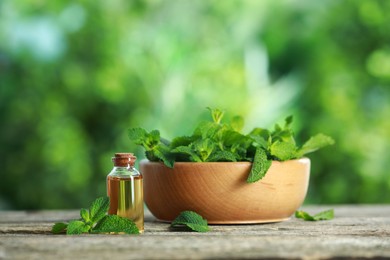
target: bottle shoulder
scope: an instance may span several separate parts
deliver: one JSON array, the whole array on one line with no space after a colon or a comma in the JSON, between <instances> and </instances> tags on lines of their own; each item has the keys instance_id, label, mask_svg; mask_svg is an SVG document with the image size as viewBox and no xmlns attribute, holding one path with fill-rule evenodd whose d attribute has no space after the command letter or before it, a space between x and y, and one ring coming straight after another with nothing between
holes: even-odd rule
<instances>
[{"instance_id":1,"label":"bottle shoulder","mask_svg":"<svg viewBox=\"0 0 390 260\"><path fill-rule=\"evenodd\" d=\"M124 176L122 177L131 176L141 176L141 174L136 168L132 167L114 167L108 175L109 176L119 176L117 177Z\"/></svg>"}]
</instances>

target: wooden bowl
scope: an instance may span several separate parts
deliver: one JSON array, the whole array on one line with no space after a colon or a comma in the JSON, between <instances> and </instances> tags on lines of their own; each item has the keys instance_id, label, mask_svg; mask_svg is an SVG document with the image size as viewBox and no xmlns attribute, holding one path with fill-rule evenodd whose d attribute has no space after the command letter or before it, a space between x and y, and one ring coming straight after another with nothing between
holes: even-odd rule
<instances>
[{"instance_id":1,"label":"wooden bowl","mask_svg":"<svg viewBox=\"0 0 390 260\"><path fill-rule=\"evenodd\" d=\"M252 164L248 162L209 162L201 163L177 162L172 170L161 163L144 160L140 162L140 168L144 181L144 197L146 205L154 216L161 221L171 221L185 210L192 210L203 216L211 224L236 224L277 222L286 220L301 206L307 193L310 170L310 160L306 158L282 162L274 161L263 179L255 183L247 183L246 180Z\"/></svg>"}]
</instances>

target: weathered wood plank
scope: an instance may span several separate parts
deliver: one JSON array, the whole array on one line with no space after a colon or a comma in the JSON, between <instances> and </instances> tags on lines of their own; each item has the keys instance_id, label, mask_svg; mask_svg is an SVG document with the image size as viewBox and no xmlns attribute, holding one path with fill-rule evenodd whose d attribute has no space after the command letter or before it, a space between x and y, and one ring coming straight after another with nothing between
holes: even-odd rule
<instances>
[{"instance_id":1,"label":"weathered wood plank","mask_svg":"<svg viewBox=\"0 0 390 260\"><path fill-rule=\"evenodd\" d=\"M214 225L211 232L203 233L173 232L169 230L169 224L154 221L150 213L146 213L145 233L137 236L123 235L82 235L78 236L52 235L49 230L54 222L78 218L78 211L42 211L32 212L10 211L0 212L0 259L50 259L58 257L62 259L79 258L91 259L96 258L135 259L190 259L213 258L270 258L307 259L348 257L363 258L383 257L390 258L390 205L335 206L336 217L333 221L305 222L294 218L285 222L269 224L251 225L230 225L226 226ZM302 208L312 214L331 207L310 206Z\"/></svg>"}]
</instances>

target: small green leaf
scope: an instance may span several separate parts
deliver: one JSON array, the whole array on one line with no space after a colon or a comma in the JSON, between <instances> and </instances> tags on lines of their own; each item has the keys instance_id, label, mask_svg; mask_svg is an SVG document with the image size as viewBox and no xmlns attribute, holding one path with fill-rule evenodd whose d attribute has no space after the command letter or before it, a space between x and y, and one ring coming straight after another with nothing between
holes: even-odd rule
<instances>
[{"instance_id":1,"label":"small green leaf","mask_svg":"<svg viewBox=\"0 0 390 260\"><path fill-rule=\"evenodd\" d=\"M237 160L236 156L237 157L234 153L227 151L218 151L210 155L207 161L212 162L236 162Z\"/></svg>"},{"instance_id":2,"label":"small green leaf","mask_svg":"<svg viewBox=\"0 0 390 260\"><path fill-rule=\"evenodd\" d=\"M89 216L92 223L95 223L102 219L106 214L109 208L110 202L109 198L107 197L101 197L99 198L98 198L94 201L89 209Z\"/></svg>"},{"instance_id":3,"label":"small green leaf","mask_svg":"<svg viewBox=\"0 0 390 260\"><path fill-rule=\"evenodd\" d=\"M295 145L295 144L294 134L290 126L293 120L293 118L294 117L290 116L285 119L285 123L284 128L282 128L277 124L276 123L275 128L271 135L272 142L278 141L291 143Z\"/></svg>"},{"instance_id":4,"label":"small green leaf","mask_svg":"<svg viewBox=\"0 0 390 260\"><path fill-rule=\"evenodd\" d=\"M200 139L196 141L193 143L193 147L196 152L199 156L202 162L205 162L214 150L216 146L215 142L209 138L205 138L207 139Z\"/></svg>"},{"instance_id":5,"label":"small green leaf","mask_svg":"<svg viewBox=\"0 0 390 260\"><path fill-rule=\"evenodd\" d=\"M295 217L298 218L303 219L307 221L315 221L315 219L310 215L306 212L302 211L296 211L295 213Z\"/></svg>"},{"instance_id":6,"label":"small green leaf","mask_svg":"<svg viewBox=\"0 0 390 260\"><path fill-rule=\"evenodd\" d=\"M247 161L246 156L247 158L247 149L246 144L243 144L243 147L240 143L236 143L230 147L230 152L233 153L237 160L238 161ZM251 161L250 159L249 161Z\"/></svg>"},{"instance_id":7,"label":"small green leaf","mask_svg":"<svg viewBox=\"0 0 390 260\"><path fill-rule=\"evenodd\" d=\"M66 233L66 231L68 224L60 222L59 223L55 223L52 228L51 232L54 234Z\"/></svg>"},{"instance_id":8,"label":"small green leaf","mask_svg":"<svg viewBox=\"0 0 390 260\"><path fill-rule=\"evenodd\" d=\"M239 144L241 146L246 148L252 143L252 139L235 131L231 130L228 129L223 132L222 141L225 146L231 146Z\"/></svg>"},{"instance_id":9,"label":"small green leaf","mask_svg":"<svg viewBox=\"0 0 390 260\"><path fill-rule=\"evenodd\" d=\"M179 214L179 216L175 218L176 219L172 221L171 226L172 227L180 227L184 225L185 226L189 228L193 231L200 232L205 232L209 231L207 220L195 212L191 211L184 211Z\"/></svg>"},{"instance_id":10,"label":"small green leaf","mask_svg":"<svg viewBox=\"0 0 390 260\"><path fill-rule=\"evenodd\" d=\"M180 136L175 138L174 138L170 144L170 147L173 149L180 146L188 146L196 139L192 136Z\"/></svg>"},{"instance_id":11,"label":"small green leaf","mask_svg":"<svg viewBox=\"0 0 390 260\"><path fill-rule=\"evenodd\" d=\"M144 145L145 139L146 141L147 134L146 130L143 129L138 127L139 128L132 128L128 130L128 135L129 139L135 143L135 144L140 145Z\"/></svg>"},{"instance_id":12,"label":"small green leaf","mask_svg":"<svg viewBox=\"0 0 390 260\"><path fill-rule=\"evenodd\" d=\"M314 219L317 220L330 220L334 218L334 210L332 209L328 210L327 210L319 213L315 215L314 214Z\"/></svg>"},{"instance_id":13,"label":"small green leaf","mask_svg":"<svg viewBox=\"0 0 390 260\"><path fill-rule=\"evenodd\" d=\"M203 161L200 158L193 149L187 146L179 146L174 149L170 151L173 153L177 153L184 154L189 156L190 161L199 162Z\"/></svg>"},{"instance_id":14,"label":"small green leaf","mask_svg":"<svg viewBox=\"0 0 390 260\"><path fill-rule=\"evenodd\" d=\"M262 137L264 138L262 139L268 140L268 138L269 138L271 134L269 130L262 128L255 128L248 134L251 135L258 135Z\"/></svg>"},{"instance_id":15,"label":"small green leaf","mask_svg":"<svg viewBox=\"0 0 390 260\"><path fill-rule=\"evenodd\" d=\"M287 142L291 143L295 145L295 140L293 136L294 136L293 131L290 129L283 129L285 130L276 131L272 132L271 137L272 137L272 141L274 142L276 141Z\"/></svg>"},{"instance_id":16,"label":"small green leaf","mask_svg":"<svg viewBox=\"0 0 390 260\"><path fill-rule=\"evenodd\" d=\"M126 234L139 234L139 230L135 223L133 221L126 218L115 215L107 215L97 223L97 224L92 230L93 233L120 233L122 232Z\"/></svg>"},{"instance_id":17,"label":"small green leaf","mask_svg":"<svg viewBox=\"0 0 390 260\"><path fill-rule=\"evenodd\" d=\"M160 142L165 145L168 146L172 145L170 144L172 143L168 140L160 136Z\"/></svg>"},{"instance_id":18,"label":"small green leaf","mask_svg":"<svg viewBox=\"0 0 390 260\"><path fill-rule=\"evenodd\" d=\"M301 157L306 154L309 153L313 152L319 149L329 145L333 145L335 143L333 139L330 137L321 133L316 135L315 136L310 138L302 147L302 148L298 150L298 157Z\"/></svg>"},{"instance_id":19,"label":"small green leaf","mask_svg":"<svg viewBox=\"0 0 390 260\"><path fill-rule=\"evenodd\" d=\"M220 129L221 127L222 126L213 122L205 121L201 121L195 129L193 135L194 137L206 138L213 138Z\"/></svg>"},{"instance_id":20,"label":"small green leaf","mask_svg":"<svg viewBox=\"0 0 390 260\"><path fill-rule=\"evenodd\" d=\"M248 135L248 137L252 139L257 145L263 147L264 149L268 149L269 143L270 145L271 134L269 131L269 130L261 128L254 128Z\"/></svg>"},{"instance_id":21,"label":"small green leaf","mask_svg":"<svg viewBox=\"0 0 390 260\"><path fill-rule=\"evenodd\" d=\"M287 129L289 128L293 121L293 115L288 116L285 120L285 124L284 128Z\"/></svg>"},{"instance_id":22,"label":"small green leaf","mask_svg":"<svg viewBox=\"0 0 390 260\"><path fill-rule=\"evenodd\" d=\"M259 146L265 149L268 149L269 143L267 139L266 141L263 137L255 135L250 135L250 137L254 143L254 146L259 147Z\"/></svg>"},{"instance_id":23,"label":"small green leaf","mask_svg":"<svg viewBox=\"0 0 390 260\"><path fill-rule=\"evenodd\" d=\"M302 219L306 221L313 221L326 220L330 220L334 218L334 211L335 210L331 209L319 213L313 216L306 212L302 211L296 211L295 213L295 217L298 218Z\"/></svg>"},{"instance_id":24,"label":"small green leaf","mask_svg":"<svg viewBox=\"0 0 390 260\"><path fill-rule=\"evenodd\" d=\"M74 221L70 221L67 227L67 235L75 235L84 233L88 233L91 227L84 222L79 220L72 220Z\"/></svg>"},{"instance_id":25,"label":"small green leaf","mask_svg":"<svg viewBox=\"0 0 390 260\"><path fill-rule=\"evenodd\" d=\"M270 154L282 161L288 160L292 159L296 157L296 148L295 144L288 142L283 142L277 141L273 143L270 148Z\"/></svg>"},{"instance_id":26,"label":"small green leaf","mask_svg":"<svg viewBox=\"0 0 390 260\"><path fill-rule=\"evenodd\" d=\"M224 114L224 111L217 109L213 109L209 107L207 109L211 110L210 111L214 122L218 124L220 123L222 118Z\"/></svg>"},{"instance_id":27,"label":"small green leaf","mask_svg":"<svg viewBox=\"0 0 390 260\"><path fill-rule=\"evenodd\" d=\"M279 124L275 124L274 131L274 132L278 132L282 131L282 129Z\"/></svg>"},{"instance_id":28,"label":"small green leaf","mask_svg":"<svg viewBox=\"0 0 390 260\"><path fill-rule=\"evenodd\" d=\"M158 145L160 144L160 132L157 130L152 130L151 132L146 135L145 146L146 149L153 149Z\"/></svg>"},{"instance_id":29,"label":"small green leaf","mask_svg":"<svg viewBox=\"0 0 390 260\"><path fill-rule=\"evenodd\" d=\"M230 124L233 129L238 132L239 132L243 129L244 125L244 121L243 117L239 116L234 116L231 120Z\"/></svg>"},{"instance_id":30,"label":"small green leaf","mask_svg":"<svg viewBox=\"0 0 390 260\"><path fill-rule=\"evenodd\" d=\"M138 145L142 145L146 150L151 150L160 143L160 132L157 130L153 130L149 133L145 130L141 128L137 127L139 128L132 128L128 130L128 136L131 141Z\"/></svg>"},{"instance_id":31,"label":"small green leaf","mask_svg":"<svg viewBox=\"0 0 390 260\"><path fill-rule=\"evenodd\" d=\"M151 152L153 153L155 157L161 160L167 167L172 168L173 168L174 162L174 160L170 152L170 148L165 145L161 143L155 147Z\"/></svg>"},{"instance_id":32,"label":"small green leaf","mask_svg":"<svg viewBox=\"0 0 390 260\"><path fill-rule=\"evenodd\" d=\"M89 222L90 221L90 217L89 212L87 209L83 208L80 210L80 215L82 219L86 222Z\"/></svg>"},{"instance_id":33,"label":"small green leaf","mask_svg":"<svg viewBox=\"0 0 390 260\"><path fill-rule=\"evenodd\" d=\"M258 147L256 150L255 154L254 159L250 173L247 179L248 184L249 183L253 183L258 181L263 178L270 167L272 163L272 161L267 159L267 155L263 148Z\"/></svg>"}]
</instances>

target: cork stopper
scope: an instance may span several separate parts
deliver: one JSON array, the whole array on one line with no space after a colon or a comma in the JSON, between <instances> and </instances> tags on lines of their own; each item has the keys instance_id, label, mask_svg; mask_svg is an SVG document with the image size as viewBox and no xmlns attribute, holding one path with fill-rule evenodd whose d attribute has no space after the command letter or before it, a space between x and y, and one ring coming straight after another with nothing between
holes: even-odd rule
<instances>
[{"instance_id":1,"label":"cork stopper","mask_svg":"<svg viewBox=\"0 0 390 260\"><path fill-rule=\"evenodd\" d=\"M116 157L112 157L112 161L114 164L114 166L121 167L135 166L134 165L134 164L136 160L136 155L135 157L133 153L115 153L114 156Z\"/></svg>"},{"instance_id":2,"label":"cork stopper","mask_svg":"<svg viewBox=\"0 0 390 260\"><path fill-rule=\"evenodd\" d=\"M117 158L129 158L135 155L132 153L116 153L113 155Z\"/></svg>"}]
</instances>

